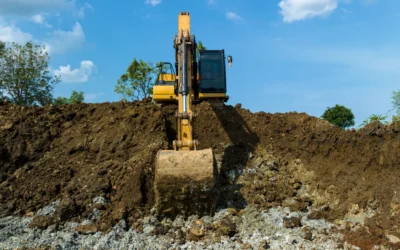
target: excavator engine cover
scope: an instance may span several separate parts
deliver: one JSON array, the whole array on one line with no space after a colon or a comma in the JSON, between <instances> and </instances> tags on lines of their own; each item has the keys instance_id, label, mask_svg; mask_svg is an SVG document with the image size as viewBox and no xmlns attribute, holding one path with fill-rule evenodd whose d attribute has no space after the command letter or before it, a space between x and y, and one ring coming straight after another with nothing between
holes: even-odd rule
<instances>
[{"instance_id":1,"label":"excavator engine cover","mask_svg":"<svg viewBox=\"0 0 400 250\"><path fill-rule=\"evenodd\" d=\"M168 150L160 150L157 155L155 170L155 204L157 212L165 216L174 218L179 214L186 216L193 214L206 215L212 215L215 211L217 192L216 194L217 172L215 167L213 154L211 149L205 149L201 150L182 151Z\"/></svg>"}]
</instances>

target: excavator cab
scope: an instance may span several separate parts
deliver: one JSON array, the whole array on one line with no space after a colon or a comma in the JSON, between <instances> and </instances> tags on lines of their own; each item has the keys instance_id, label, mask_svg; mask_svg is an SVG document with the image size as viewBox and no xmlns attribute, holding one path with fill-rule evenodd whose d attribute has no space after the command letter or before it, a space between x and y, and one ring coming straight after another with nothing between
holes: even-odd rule
<instances>
[{"instance_id":1,"label":"excavator cab","mask_svg":"<svg viewBox=\"0 0 400 250\"><path fill-rule=\"evenodd\" d=\"M226 76L225 59L224 50L200 50L200 56L198 65L199 79L199 100L220 101L227 102L229 98L226 93L227 91L226 80Z\"/></svg>"},{"instance_id":2,"label":"excavator cab","mask_svg":"<svg viewBox=\"0 0 400 250\"><path fill-rule=\"evenodd\" d=\"M211 104L227 102L230 98L227 94L226 73L225 57L224 50L201 50L199 53L196 72L197 72L196 81L198 83L193 85L194 89L193 92L196 93L193 97L193 103L198 103L202 101L209 101ZM171 63L167 62L164 62L159 65L160 69L157 81L153 87L153 100L157 103L178 103L177 94L177 76ZM232 62L232 57L228 55L228 62Z\"/></svg>"},{"instance_id":3,"label":"excavator cab","mask_svg":"<svg viewBox=\"0 0 400 250\"><path fill-rule=\"evenodd\" d=\"M157 80L153 87L153 99L158 103L163 102L161 103L168 102L177 102L175 90L176 88L176 78L177 78L173 67L171 63L167 62L164 62L156 66L160 67L159 68L159 72L157 78Z\"/></svg>"}]
</instances>

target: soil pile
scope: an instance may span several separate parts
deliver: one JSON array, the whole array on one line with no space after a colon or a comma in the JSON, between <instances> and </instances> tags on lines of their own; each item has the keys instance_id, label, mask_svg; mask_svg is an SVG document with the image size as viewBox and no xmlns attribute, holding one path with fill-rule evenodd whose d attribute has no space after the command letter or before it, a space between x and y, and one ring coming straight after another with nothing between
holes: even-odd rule
<instances>
[{"instance_id":1,"label":"soil pile","mask_svg":"<svg viewBox=\"0 0 400 250\"><path fill-rule=\"evenodd\" d=\"M380 244L396 248L400 243L400 221L398 214L400 210L400 189L397 184L400 180L400 134L400 124L385 126L376 123L359 130L343 131L322 120L303 113L268 114L263 112L253 113L239 106L226 106L221 109L212 108L207 102L195 106L196 116L194 126L195 136L200 142L199 148L212 148L217 161L222 195L218 202L219 209L228 207L240 210L250 205L262 210L279 206L288 207L293 211L310 211L310 219L324 218L339 225L346 234L345 241L366 250ZM51 225L71 221L79 222L95 212L100 214L99 219L92 227L93 231L106 231L123 219L132 227L140 228L139 218L149 213L154 201L153 186L153 171L156 152L160 149L168 149L176 135L175 105L160 107L147 100L140 102L69 105L60 107L26 108L0 103L0 216L21 215L34 216L31 227L46 228ZM38 215L37 210L57 200L61 201L52 215ZM105 201L100 203L94 201L100 197Z\"/></svg>"},{"instance_id":2,"label":"soil pile","mask_svg":"<svg viewBox=\"0 0 400 250\"><path fill-rule=\"evenodd\" d=\"M147 178L152 170L154 156L159 149L167 146L167 141L163 114L160 109L148 102L93 105L64 106L58 108L30 109L9 105L1 105L2 124L0 132L1 164L2 182L0 188L1 201L0 212L1 216L10 215L29 215L53 201L60 199L61 203L53 218L39 217L32 222L34 226L45 227L53 223L66 221L90 214L94 208L92 202L95 197L105 197L109 202L97 209L105 210L99 227L106 230L121 219L135 215L152 203L152 178Z\"/></svg>"}]
</instances>

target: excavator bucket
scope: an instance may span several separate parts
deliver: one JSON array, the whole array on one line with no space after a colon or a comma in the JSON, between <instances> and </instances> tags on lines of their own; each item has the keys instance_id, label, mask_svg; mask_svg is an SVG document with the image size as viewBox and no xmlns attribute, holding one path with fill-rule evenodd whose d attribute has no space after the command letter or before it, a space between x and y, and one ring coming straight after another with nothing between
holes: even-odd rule
<instances>
[{"instance_id":1,"label":"excavator bucket","mask_svg":"<svg viewBox=\"0 0 400 250\"><path fill-rule=\"evenodd\" d=\"M211 149L188 151L160 150L157 155L155 170L155 205L158 213L169 217L174 218L179 214L187 216L192 214L211 215L214 213L216 204L217 190L216 186L217 180L217 171L214 162L213 154Z\"/></svg>"}]
</instances>

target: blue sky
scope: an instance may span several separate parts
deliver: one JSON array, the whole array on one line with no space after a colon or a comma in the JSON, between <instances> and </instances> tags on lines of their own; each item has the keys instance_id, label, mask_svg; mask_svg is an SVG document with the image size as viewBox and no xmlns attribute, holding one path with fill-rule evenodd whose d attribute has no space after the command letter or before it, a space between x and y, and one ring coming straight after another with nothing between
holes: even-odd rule
<instances>
[{"instance_id":1,"label":"blue sky","mask_svg":"<svg viewBox=\"0 0 400 250\"><path fill-rule=\"evenodd\" d=\"M177 31L177 17L180 11L189 11L191 16L192 33L210 49L225 49L226 53L233 56L233 67L227 69L229 104L239 103L254 112L263 111L272 113L297 111L320 117L326 108L339 104L351 108L356 117L356 126L371 114L395 114L386 112L392 109L391 98L392 91L399 89L400 61L400 1L390 0L216 0L135 0L131 1L57 0L0 0L0 40L9 42L14 41L22 43L29 40L46 45L51 57L51 70L62 75L63 82L55 88L55 96L69 96L72 90L85 91L87 102L111 102L121 100L113 90L117 80L134 58L155 62L174 61L173 38Z\"/></svg>"}]
</instances>

